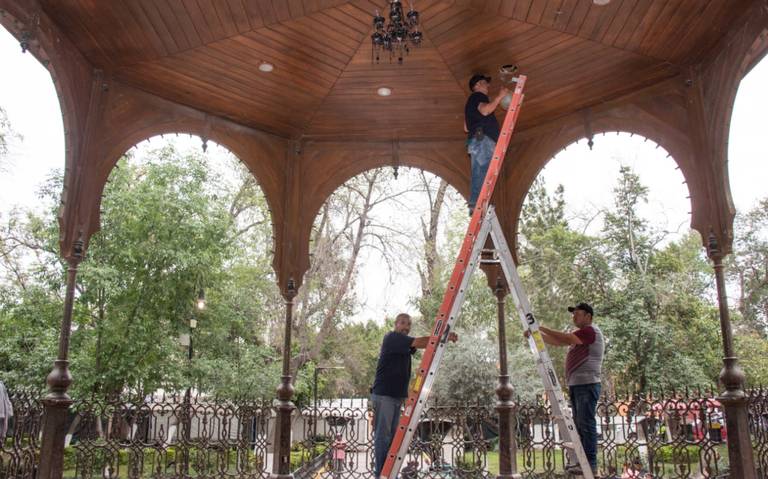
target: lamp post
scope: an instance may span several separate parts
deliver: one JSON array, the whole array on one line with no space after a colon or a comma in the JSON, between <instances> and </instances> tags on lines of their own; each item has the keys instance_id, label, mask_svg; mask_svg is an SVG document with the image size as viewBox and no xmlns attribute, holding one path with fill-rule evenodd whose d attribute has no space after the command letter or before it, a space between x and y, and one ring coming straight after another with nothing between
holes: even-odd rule
<instances>
[{"instance_id":1,"label":"lamp post","mask_svg":"<svg viewBox=\"0 0 768 479\"><path fill-rule=\"evenodd\" d=\"M186 447L184 447L184 465L183 470L187 475L190 460L189 451L191 436L192 415L191 406L191 383L192 379L190 373L190 382L187 387L184 399L185 407L185 416L183 436L183 441ZM187 342L188 356L188 367L191 374L192 362L194 353L193 344L193 333L197 326L197 320L193 309L193 312L189 320L188 338ZM197 311L204 311L206 304L204 290L200 288L195 304Z\"/></svg>"},{"instance_id":2,"label":"lamp post","mask_svg":"<svg viewBox=\"0 0 768 479\"><path fill-rule=\"evenodd\" d=\"M314 413L312 426L313 424L313 439L312 437L313 445L317 435L318 409L318 377L320 370L346 369L344 366L319 366L315 368L313 375L313 405Z\"/></svg>"}]
</instances>

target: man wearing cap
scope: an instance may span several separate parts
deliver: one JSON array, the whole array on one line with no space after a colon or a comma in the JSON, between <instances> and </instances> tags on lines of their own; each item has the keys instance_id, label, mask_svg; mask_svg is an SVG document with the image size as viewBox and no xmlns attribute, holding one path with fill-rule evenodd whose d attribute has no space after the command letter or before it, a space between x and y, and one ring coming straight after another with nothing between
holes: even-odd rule
<instances>
[{"instance_id":1,"label":"man wearing cap","mask_svg":"<svg viewBox=\"0 0 768 479\"><path fill-rule=\"evenodd\" d=\"M411 316L406 313L400 313L396 317L393 331L386 334L383 339L378 360L374 383L371 389L371 402L373 407L374 465L374 477L378 479L381 473L399 421L401 405L408 396L408 388L411 372L411 356L419 349L426 349L430 340L431 336L413 337L409 336L412 322ZM453 342L458 341L458 335L454 332L450 332L447 336L447 340Z\"/></svg>"},{"instance_id":2,"label":"man wearing cap","mask_svg":"<svg viewBox=\"0 0 768 479\"><path fill-rule=\"evenodd\" d=\"M503 87L491 101L488 96L491 77L480 74L474 74L469 81L469 88L471 92L465 105L465 131L468 135L467 145L469 154L471 158L471 188L470 197L468 201L470 216L474 208L500 133L500 127L494 113L500 102L509 91Z\"/></svg>"},{"instance_id":3,"label":"man wearing cap","mask_svg":"<svg viewBox=\"0 0 768 479\"><path fill-rule=\"evenodd\" d=\"M555 346L569 346L565 363L565 373L569 391L574 421L584 450L594 473L597 468L597 449L596 408L601 389L601 373L604 351L604 340L602 332L593 322L593 309L589 304L582 302L567 308L572 314L572 320L577 329L566 334L540 325L539 330L545 343ZM566 467L571 473L578 473L579 466L575 465ZM526 330L526 337L530 334Z\"/></svg>"}]
</instances>

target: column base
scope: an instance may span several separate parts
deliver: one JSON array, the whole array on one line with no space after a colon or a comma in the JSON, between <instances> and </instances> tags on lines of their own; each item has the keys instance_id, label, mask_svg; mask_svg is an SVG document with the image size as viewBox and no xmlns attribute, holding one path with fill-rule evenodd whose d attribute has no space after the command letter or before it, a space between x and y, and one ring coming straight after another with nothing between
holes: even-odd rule
<instances>
[{"instance_id":1,"label":"column base","mask_svg":"<svg viewBox=\"0 0 768 479\"><path fill-rule=\"evenodd\" d=\"M728 437L727 444L731 477L742 479L757 479L757 473L755 467L754 454L749 429L749 424L747 407L748 399L742 390L725 392L717 398L723 406Z\"/></svg>"},{"instance_id":2,"label":"column base","mask_svg":"<svg viewBox=\"0 0 768 479\"><path fill-rule=\"evenodd\" d=\"M41 437L39 479L60 479L63 474L63 464L64 446L67 429L67 421L70 407L73 402L66 394L60 395L54 393L42 400L44 407L44 413L41 428Z\"/></svg>"}]
</instances>

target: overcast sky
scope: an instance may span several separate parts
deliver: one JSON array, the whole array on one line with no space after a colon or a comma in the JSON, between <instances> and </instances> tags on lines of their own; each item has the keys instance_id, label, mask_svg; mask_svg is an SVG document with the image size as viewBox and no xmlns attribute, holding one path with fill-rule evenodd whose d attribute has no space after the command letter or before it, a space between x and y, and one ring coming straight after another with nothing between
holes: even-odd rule
<instances>
[{"instance_id":1,"label":"overcast sky","mask_svg":"<svg viewBox=\"0 0 768 479\"><path fill-rule=\"evenodd\" d=\"M542 172L550 188L563 183L570 216L575 224L584 225L583 218L593 211L610 206L611 194L621 164L633 167L650 190L650 201L642 212L670 231L686 232L690 221L690 203L682 175L664 150L638 136L610 134L596 137L593 151L588 149L584 140L559 153ZM14 206L33 207L37 204L36 189L51 169L64 167L64 146L61 115L55 91L48 72L29 54L22 54L16 39L0 27L0 63L4 66L0 78L0 104L6 111L14 129L24 137L12 142L9 163L0 175L0 215ZM729 147L729 170L732 193L736 207L741 210L752 207L761 198L768 196L768 142L766 138L764 114L768 106L768 61L763 61L742 81L733 114ZM356 319L376 319L408 309L406 289L413 291L419 281L415 273L400 277L393 286L380 272L380 263L374 255L363 258L365 264L361 276L363 286L357 293L366 306ZM589 231L599 231L600 220L588 224Z\"/></svg>"}]
</instances>

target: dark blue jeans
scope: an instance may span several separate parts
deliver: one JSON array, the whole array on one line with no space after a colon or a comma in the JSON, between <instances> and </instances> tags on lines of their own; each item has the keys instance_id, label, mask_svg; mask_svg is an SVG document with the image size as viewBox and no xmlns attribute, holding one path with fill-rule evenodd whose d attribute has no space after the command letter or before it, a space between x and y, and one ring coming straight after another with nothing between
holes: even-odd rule
<instances>
[{"instance_id":1,"label":"dark blue jeans","mask_svg":"<svg viewBox=\"0 0 768 479\"><path fill-rule=\"evenodd\" d=\"M400 416L400 411L403 400L399 398L371 394L371 399L373 407L374 439L375 477L378 479L384 464L398 424Z\"/></svg>"},{"instance_id":2,"label":"dark blue jeans","mask_svg":"<svg viewBox=\"0 0 768 479\"><path fill-rule=\"evenodd\" d=\"M467 146L468 152L471 158L471 188L470 197L468 203L470 210L474 208L487 172L496 144L492 139L487 136L483 136L481 140L473 138L468 141Z\"/></svg>"},{"instance_id":3,"label":"dark blue jeans","mask_svg":"<svg viewBox=\"0 0 768 479\"><path fill-rule=\"evenodd\" d=\"M569 387L570 398L574 421L584 450L587 458L593 470L597 469L597 440L596 409L601 390L601 383L594 383L592 384L578 385Z\"/></svg>"}]
</instances>

